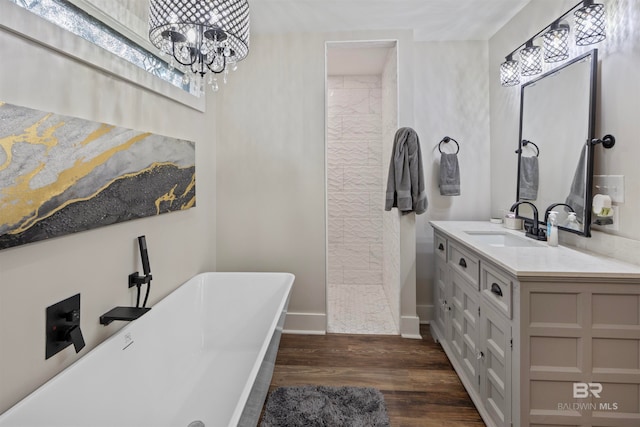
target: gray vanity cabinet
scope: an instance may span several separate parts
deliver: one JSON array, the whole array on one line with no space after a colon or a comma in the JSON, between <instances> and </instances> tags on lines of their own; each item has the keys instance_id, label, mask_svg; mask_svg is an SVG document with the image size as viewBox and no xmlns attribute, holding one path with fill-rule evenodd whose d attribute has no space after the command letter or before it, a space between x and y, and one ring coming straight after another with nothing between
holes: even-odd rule
<instances>
[{"instance_id":1,"label":"gray vanity cabinet","mask_svg":"<svg viewBox=\"0 0 640 427\"><path fill-rule=\"evenodd\" d=\"M466 230L482 229L486 232L506 233L501 227L495 228L481 222L431 222L435 229L436 273L435 300L438 307L431 328L432 336L440 343L487 426L502 427L580 426L585 427L640 427L640 266L564 247L549 248L545 245L511 248L476 244Z\"/></svg>"},{"instance_id":2,"label":"gray vanity cabinet","mask_svg":"<svg viewBox=\"0 0 640 427\"><path fill-rule=\"evenodd\" d=\"M435 288L436 314L432 327L432 334L441 344L486 423L488 417L494 422L493 426L511 426L511 322L509 318L511 303L505 303L505 298L511 299L511 282L507 280L492 267L486 268L478 255L460 243L448 239L443 235L435 233L436 271L436 284ZM498 297L496 289L491 294L491 285L497 282L501 288L502 297Z\"/></svg>"}]
</instances>

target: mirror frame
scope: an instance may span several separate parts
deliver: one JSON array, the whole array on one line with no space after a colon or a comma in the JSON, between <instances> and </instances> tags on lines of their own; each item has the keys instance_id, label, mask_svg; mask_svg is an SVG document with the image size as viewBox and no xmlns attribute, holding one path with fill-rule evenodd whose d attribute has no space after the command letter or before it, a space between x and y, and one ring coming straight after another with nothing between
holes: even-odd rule
<instances>
[{"instance_id":1,"label":"mirror frame","mask_svg":"<svg viewBox=\"0 0 640 427\"><path fill-rule=\"evenodd\" d=\"M587 147L586 170L584 219L583 230L575 230L562 226L558 226L559 229L586 237L591 237L592 199L593 174L594 164L594 145L592 142L595 137L595 130L597 87L597 74L598 62L597 49L593 49L572 59L561 65L525 83L521 86L520 97L520 111L517 170L516 193L516 200L520 202L520 169L522 152L524 95L525 89L543 79L556 73L561 70L585 59L591 56L590 78L589 91L589 111L587 135L588 141ZM517 217L526 220L533 221L532 217L520 215L520 206L518 206L515 212ZM539 212L538 224L547 227L544 223L544 212Z\"/></svg>"}]
</instances>

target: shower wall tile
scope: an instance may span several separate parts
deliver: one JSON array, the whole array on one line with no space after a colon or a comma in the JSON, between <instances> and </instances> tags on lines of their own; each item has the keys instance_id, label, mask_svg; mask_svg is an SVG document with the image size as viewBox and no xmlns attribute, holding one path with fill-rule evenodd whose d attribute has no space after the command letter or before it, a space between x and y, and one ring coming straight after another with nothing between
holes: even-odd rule
<instances>
[{"instance_id":1,"label":"shower wall tile","mask_svg":"<svg viewBox=\"0 0 640 427\"><path fill-rule=\"evenodd\" d=\"M362 243L358 244L344 244L338 251L339 256L342 258L342 264L345 269L348 268L354 270L368 270L370 266L369 257L369 245L366 243Z\"/></svg>"},{"instance_id":2,"label":"shower wall tile","mask_svg":"<svg viewBox=\"0 0 640 427\"><path fill-rule=\"evenodd\" d=\"M338 244L344 243L344 232L343 228L344 224L344 219L339 217L330 217L328 221L328 233L329 251L334 250L334 246L333 243Z\"/></svg>"},{"instance_id":3,"label":"shower wall tile","mask_svg":"<svg viewBox=\"0 0 640 427\"><path fill-rule=\"evenodd\" d=\"M358 75L356 76L348 75L343 77L343 87L346 89L369 88L381 88L381 77L378 75Z\"/></svg>"},{"instance_id":4,"label":"shower wall tile","mask_svg":"<svg viewBox=\"0 0 640 427\"><path fill-rule=\"evenodd\" d=\"M354 166L345 168L343 173L344 191L354 191L358 190L367 191L372 191L381 190L382 186L382 179L379 166Z\"/></svg>"},{"instance_id":5,"label":"shower wall tile","mask_svg":"<svg viewBox=\"0 0 640 427\"><path fill-rule=\"evenodd\" d=\"M371 139L379 141L382 135L381 116L374 114L356 114L343 116L342 138L346 140L351 139L363 139L367 140Z\"/></svg>"},{"instance_id":6,"label":"shower wall tile","mask_svg":"<svg viewBox=\"0 0 640 427\"><path fill-rule=\"evenodd\" d=\"M335 166L330 163L328 164L327 183L329 192L339 192L343 191L344 187L343 182L343 166Z\"/></svg>"},{"instance_id":7,"label":"shower wall tile","mask_svg":"<svg viewBox=\"0 0 640 427\"><path fill-rule=\"evenodd\" d=\"M368 155L368 164L372 166L376 166L378 168L382 167L383 161L382 162L383 155L383 151L382 146L380 143L380 138L376 139L378 140L373 139L369 140L367 145Z\"/></svg>"},{"instance_id":8,"label":"shower wall tile","mask_svg":"<svg viewBox=\"0 0 640 427\"><path fill-rule=\"evenodd\" d=\"M381 171L382 166L381 83L380 76L346 76L341 80L335 77L329 83L327 160L328 206L328 281L335 286L361 285L373 285L382 287L383 269L383 219L382 212L384 200Z\"/></svg>"},{"instance_id":9,"label":"shower wall tile","mask_svg":"<svg viewBox=\"0 0 640 427\"><path fill-rule=\"evenodd\" d=\"M328 108L332 115L343 115L364 114L368 114L370 110L369 91L368 89L331 89L328 100Z\"/></svg>"},{"instance_id":10,"label":"shower wall tile","mask_svg":"<svg viewBox=\"0 0 640 427\"><path fill-rule=\"evenodd\" d=\"M370 210L369 217L373 219L379 220L383 219L384 208L385 204L385 195L386 181L383 188L381 192L369 192L370 200Z\"/></svg>"},{"instance_id":11,"label":"shower wall tile","mask_svg":"<svg viewBox=\"0 0 640 427\"><path fill-rule=\"evenodd\" d=\"M382 109L382 89L370 89L369 94L369 113L374 114L381 115Z\"/></svg>"},{"instance_id":12,"label":"shower wall tile","mask_svg":"<svg viewBox=\"0 0 640 427\"><path fill-rule=\"evenodd\" d=\"M369 194L366 192L336 192L328 195L328 205L329 217L358 217L360 218L369 216Z\"/></svg>"},{"instance_id":13,"label":"shower wall tile","mask_svg":"<svg viewBox=\"0 0 640 427\"><path fill-rule=\"evenodd\" d=\"M329 115L327 119L327 134L329 141L333 141L338 139L342 136L342 132L343 116L333 116ZM329 144L328 147L330 150L333 144Z\"/></svg>"},{"instance_id":14,"label":"shower wall tile","mask_svg":"<svg viewBox=\"0 0 640 427\"><path fill-rule=\"evenodd\" d=\"M344 241L346 244L355 243L382 243L382 220L362 219L344 219Z\"/></svg>"},{"instance_id":15,"label":"shower wall tile","mask_svg":"<svg viewBox=\"0 0 640 427\"><path fill-rule=\"evenodd\" d=\"M333 285L339 285L344 283L343 280L343 269L333 268L334 269L329 269L327 279L327 283Z\"/></svg>"},{"instance_id":16,"label":"shower wall tile","mask_svg":"<svg viewBox=\"0 0 640 427\"><path fill-rule=\"evenodd\" d=\"M332 146L327 151L327 160L329 166L344 166L348 167L355 166L366 166L370 164L369 147L369 142L365 140L355 141L345 141L340 139L338 140L332 141Z\"/></svg>"},{"instance_id":17,"label":"shower wall tile","mask_svg":"<svg viewBox=\"0 0 640 427\"><path fill-rule=\"evenodd\" d=\"M373 270L383 270L383 246L382 241L378 244L372 244L369 246L370 262L370 268Z\"/></svg>"},{"instance_id":18,"label":"shower wall tile","mask_svg":"<svg viewBox=\"0 0 640 427\"><path fill-rule=\"evenodd\" d=\"M359 285L376 285L381 286L382 280L382 270L378 269L379 270L362 270L350 269L344 268L344 284Z\"/></svg>"}]
</instances>

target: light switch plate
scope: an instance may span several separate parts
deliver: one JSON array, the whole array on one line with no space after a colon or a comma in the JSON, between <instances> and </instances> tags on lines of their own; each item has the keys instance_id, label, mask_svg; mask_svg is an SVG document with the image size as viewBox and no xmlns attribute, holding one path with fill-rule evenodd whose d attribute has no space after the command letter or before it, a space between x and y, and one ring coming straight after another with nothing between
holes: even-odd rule
<instances>
[{"instance_id":1,"label":"light switch plate","mask_svg":"<svg viewBox=\"0 0 640 427\"><path fill-rule=\"evenodd\" d=\"M594 175L593 179L594 191L594 195L597 194L609 195L613 203L624 203L624 175Z\"/></svg>"}]
</instances>

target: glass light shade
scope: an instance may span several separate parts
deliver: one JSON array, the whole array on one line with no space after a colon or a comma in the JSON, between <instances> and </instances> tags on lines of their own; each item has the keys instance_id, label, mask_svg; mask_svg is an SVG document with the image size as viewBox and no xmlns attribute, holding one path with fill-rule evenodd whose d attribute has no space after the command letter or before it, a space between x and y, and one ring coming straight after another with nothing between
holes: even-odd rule
<instances>
[{"instance_id":1,"label":"glass light shade","mask_svg":"<svg viewBox=\"0 0 640 427\"><path fill-rule=\"evenodd\" d=\"M500 75L501 85L505 87L514 86L520 83L519 63L509 57L505 62L501 64L500 69Z\"/></svg>"},{"instance_id":2,"label":"glass light shade","mask_svg":"<svg viewBox=\"0 0 640 427\"><path fill-rule=\"evenodd\" d=\"M594 4L592 0L587 0L581 8L574 12L575 20L575 29L576 45L583 46L598 43L606 38L605 8L603 4Z\"/></svg>"},{"instance_id":3,"label":"glass light shade","mask_svg":"<svg viewBox=\"0 0 640 427\"><path fill-rule=\"evenodd\" d=\"M524 76L532 76L538 74L542 72L542 49L538 46L534 46L530 40L526 45L527 46L520 51L520 58L522 63L521 68L521 74Z\"/></svg>"},{"instance_id":4,"label":"glass light shade","mask_svg":"<svg viewBox=\"0 0 640 427\"><path fill-rule=\"evenodd\" d=\"M554 23L551 27L551 29L543 35L544 49L544 58L547 63L562 61L569 57L569 47L568 43L569 35L569 26L565 24Z\"/></svg>"},{"instance_id":5,"label":"glass light shade","mask_svg":"<svg viewBox=\"0 0 640 427\"><path fill-rule=\"evenodd\" d=\"M149 38L154 46L173 57L176 61L192 71L204 75L206 71L223 72L227 63L232 64L243 59L249 54L249 6L247 0L149 0Z\"/></svg>"}]
</instances>

